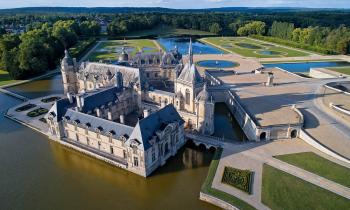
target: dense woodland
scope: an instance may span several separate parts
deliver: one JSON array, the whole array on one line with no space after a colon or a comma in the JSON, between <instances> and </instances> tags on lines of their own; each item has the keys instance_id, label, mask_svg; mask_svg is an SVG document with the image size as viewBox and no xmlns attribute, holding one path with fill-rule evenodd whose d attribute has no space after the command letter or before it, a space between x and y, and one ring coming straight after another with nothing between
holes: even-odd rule
<instances>
[{"instance_id":1,"label":"dense woodland","mask_svg":"<svg viewBox=\"0 0 350 210\"><path fill-rule=\"evenodd\" d=\"M182 11L169 10L157 13L153 7L152 11L121 13L85 13L81 9L81 13L57 12L19 12L15 10L0 11L0 69L7 70L14 79L25 78L55 68L65 49L74 47L77 55L91 45L94 39L90 37L107 36L114 37L137 31L156 28L161 25L178 28L206 31L220 35L235 36L253 36L257 38L328 54L350 54L350 12L341 10L336 11L272 10L264 10L224 11L224 9L217 11L208 10ZM7 28L24 28L25 32L21 34L9 33ZM100 34L101 24L107 24L107 34Z\"/></svg>"}]
</instances>

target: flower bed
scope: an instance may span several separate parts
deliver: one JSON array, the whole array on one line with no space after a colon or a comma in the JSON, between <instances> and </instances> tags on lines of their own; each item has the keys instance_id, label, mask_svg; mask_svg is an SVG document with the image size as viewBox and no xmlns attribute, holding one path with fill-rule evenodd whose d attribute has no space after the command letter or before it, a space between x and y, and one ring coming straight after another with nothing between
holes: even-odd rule
<instances>
[{"instance_id":1,"label":"flower bed","mask_svg":"<svg viewBox=\"0 0 350 210\"><path fill-rule=\"evenodd\" d=\"M54 102L62 98L60 97L48 97L50 98L45 98L41 100L43 103L47 103Z\"/></svg>"},{"instance_id":2,"label":"flower bed","mask_svg":"<svg viewBox=\"0 0 350 210\"><path fill-rule=\"evenodd\" d=\"M45 114L49 111L47 109L43 108L39 108L32 111L27 113L27 116L32 117L32 118L37 117L41 115Z\"/></svg>"},{"instance_id":3,"label":"flower bed","mask_svg":"<svg viewBox=\"0 0 350 210\"><path fill-rule=\"evenodd\" d=\"M251 184L252 172L248 170L242 170L229 167L225 167L222 179L222 182L226 184L230 185L241 190L250 194L251 192Z\"/></svg>"},{"instance_id":4,"label":"flower bed","mask_svg":"<svg viewBox=\"0 0 350 210\"><path fill-rule=\"evenodd\" d=\"M36 105L34 104L27 104L25 105L20 107L14 110L17 112L22 112L30 109L36 107Z\"/></svg>"}]
</instances>

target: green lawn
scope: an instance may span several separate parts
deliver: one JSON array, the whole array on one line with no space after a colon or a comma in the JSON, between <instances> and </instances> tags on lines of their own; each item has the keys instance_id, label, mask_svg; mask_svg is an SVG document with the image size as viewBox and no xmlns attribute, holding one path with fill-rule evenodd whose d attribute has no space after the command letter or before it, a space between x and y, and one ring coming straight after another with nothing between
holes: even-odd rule
<instances>
[{"instance_id":1,"label":"green lawn","mask_svg":"<svg viewBox=\"0 0 350 210\"><path fill-rule=\"evenodd\" d=\"M152 29L146 30L137 31L133 32L130 32L124 36L127 37L132 37L151 36L163 37L170 36L179 36L194 35L201 36L216 35L214 34L209 32L197 30L181 29L174 28L167 26L159 26Z\"/></svg>"},{"instance_id":2,"label":"green lawn","mask_svg":"<svg viewBox=\"0 0 350 210\"><path fill-rule=\"evenodd\" d=\"M305 152L307 153L302 153L283 155L274 157L280 160L296 166L313 173L348 187L350 187L350 169L347 168L332 162L311 152Z\"/></svg>"},{"instance_id":3,"label":"green lawn","mask_svg":"<svg viewBox=\"0 0 350 210\"><path fill-rule=\"evenodd\" d=\"M308 53L302 52L298 50L289 49L284 47L280 47L275 44L271 43L267 44L259 41L246 38L242 37L211 37L207 38L203 38L202 40L206 41L214 45L218 46L227 50L241 55L247 57L265 58L284 57L298 57L310 55ZM265 51L270 51L274 54L269 55L263 54L259 54ZM250 48L243 45L249 45L256 48L254 49Z\"/></svg>"},{"instance_id":4,"label":"green lawn","mask_svg":"<svg viewBox=\"0 0 350 210\"><path fill-rule=\"evenodd\" d=\"M329 210L350 209L350 201L347 199L303 180L265 164L263 168L262 191L262 202L272 209L294 210L298 209L303 210L309 210L313 209L322 210Z\"/></svg>"},{"instance_id":5,"label":"green lawn","mask_svg":"<svg viewBox=\"0 0 350 210\"><path fill-rule=\"evenodd\" d=\"M327 69L338 72L339 73L350 75L350 67L338 67L336 68L327 68Z\"/></svg>"},{"instance_id":6,"label":"green lawn","mask_svg":"<svg viewBox=\"0 0 350 210\"><path fill-rule=\"evenodd\" d=\"M222 153L222 149L221 148L216 150L216 152L210 165L208 172L208 174L202 186L201 191L202 192L208 194L212 196L220 199L226 202L243 210L251 210L256 209L247 203L231 195L219 190L215 189L211 187L220 159Z\"/></svg>"},{"instance_id":7,"label":"green lawn","mask_svg":"<svg viewBox=\"0 0 350 210\"><path fill-rule=\"evenodd\" d=\"M8 73L8 72L1 70L0 71L0 86L10 84L18 81L19 80L15 80L11 79Z\"/></svg>"},{"instance_id":8,"label":"green lawn","mask_svg":"<svg viewBox=\"0 0 350 210\"><path fill-rule=\"evenodd\" d=\"M159 50L153 41L148 39L139 39L137 40L114 40L102 42L98 48L93 52L91 54L88 59L88 60L93 61L101 61L99 60L106 61L113 61L117 60L120 53L122 47L130 48L130 51L127 52L133 55L142 50L145 52L155 52Z\"/></svg>"}]
</instances>

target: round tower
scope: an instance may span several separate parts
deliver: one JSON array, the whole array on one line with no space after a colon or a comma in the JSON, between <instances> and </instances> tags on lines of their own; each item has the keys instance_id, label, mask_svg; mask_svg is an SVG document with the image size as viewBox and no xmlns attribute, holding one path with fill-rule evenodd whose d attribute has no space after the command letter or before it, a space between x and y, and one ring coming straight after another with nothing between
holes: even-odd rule
<instances>
[{"instance_id":1,"label":"round tower","mask_svg":"<svg viewBox=\"0 0 350 210\"><path fill-rule=\"evenodd\" d=\"M65 55L61 62L61 67L62 79L64 88L64 92L65 94L70 93L74 94L78 93L78 89L77 72L77 65L76 60L71 58L69 54L68 50L65 50Z\"/></svg>"}]
</instances>

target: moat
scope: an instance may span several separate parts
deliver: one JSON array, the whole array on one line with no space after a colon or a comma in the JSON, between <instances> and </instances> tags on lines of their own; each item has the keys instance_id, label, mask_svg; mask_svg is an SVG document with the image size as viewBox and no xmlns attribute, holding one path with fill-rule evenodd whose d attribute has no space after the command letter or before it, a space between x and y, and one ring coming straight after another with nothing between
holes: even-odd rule
<instances>
[{"instance_id":1,"label":"moat","mask_svg":"<svg viewBox=\"0 0 350 210\"><path fill-rule=\"evenodd\" d=\"M109 208L122 209L216 209L217 208L198 199L201 186L206 176L213 152L194 146L189 143L179 151L177 155L169 160L165 166L158 169L153 175L146 179L81 154L51 141L47 137L2 116L7 109L22 102L4 94L0 94L1 115L0 120L0 162L1 166L0 173L1 196L0 202L6 205L3 209L21 209L25 208L32 209L47 209L53 206L59 209L70 209L81 208L83 203L85 209ZM30 98L34 98L51 94L62 93L61 75L56 76L13 87L10 90ZM234 123L230 114L224 104L217 104L215 124L221 124L215 132L217 136L224 137L228 139L242 139L242 134L238 125Z\"/></svg>"}]
</instances>

